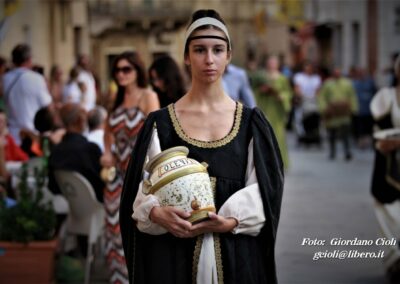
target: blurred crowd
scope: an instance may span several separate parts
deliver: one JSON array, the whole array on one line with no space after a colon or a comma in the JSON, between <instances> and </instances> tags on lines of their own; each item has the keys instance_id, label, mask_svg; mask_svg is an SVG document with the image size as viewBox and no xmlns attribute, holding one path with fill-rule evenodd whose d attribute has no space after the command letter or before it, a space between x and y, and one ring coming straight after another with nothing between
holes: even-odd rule
<instances>
[{"instance_id":1,"label":"blurred crowd","mask_svg":"<svg viewBox=\"0 0 400 284\"><path fill-rule=\"evenodd\" d=\"M49 72L33 62L31 48L22 43L14 48L9 58L0 57L0 170L1 185L10 199L16 196L10 182L11 176L7 168L8 163L17 161L26 162L35 157L45 157L48 168L48 188L54 194L61 194L54 174L55 170L64 169L80 172L92 184L98 201L104 204L106 215L106 255L112 273L109 280L117 282L120 275L128 274L124 263L118 221L118 210L123 181L133 145L146 117L151 112L175 102L184 95L190 83L184 69L172 58L166 55L157 57L147 69L138 53L124 52L116 57L112 66L112 80L106 93L102 93L88 55L80 55L66 77L58 65L54 65ZM223 84L226 94L250 107L259 106L273 126L286 168L290 166L286 138L287 131L292 131L297 139L297 145L306 148L314 146L320 147L325 139L328 145L327 158L334 160L337 156L336 144L339 140L343 145L343 159L350 162L354 156L352 148L373 149L375 145L373 137L374 125L386 112L377 117L371 111L371 102L378 91L373 76L363 68L355 66L345 75L339 67L329 69L311 62L303 62L301 66L288 66L277 56L271 55L260 62L250 59L245 70L230 63L223 77ZM393 82L388 82L387 87L396 86L399 75L399 69L390 68ZM400 143L389 150L380 144L377 156L400 147ZM104 175L104 169L113 169L114 175ZM377 197L379 204L389 203L386 199ZM399 199L398 191L389 202ZM379 104L385 104L387 100L381 99ZM397 127L395 122L389 127ZM400 93L397 86L397 98Z\"/></svg>"}]
</instances>

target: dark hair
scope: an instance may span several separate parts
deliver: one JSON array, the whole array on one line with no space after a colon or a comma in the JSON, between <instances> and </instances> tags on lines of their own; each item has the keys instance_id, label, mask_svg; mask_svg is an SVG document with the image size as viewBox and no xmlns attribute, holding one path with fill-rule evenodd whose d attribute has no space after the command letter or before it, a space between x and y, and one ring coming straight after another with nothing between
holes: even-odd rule
<instances>
[{"instance_id":1,"label":"dark hair","mask_svg":"<svg viewBox=\"0 0 400 284\"><path fill-rule=\"evenodd\" d=\"M17 44L12 51L12 63L13 61L14 65L19 66L21 65L30 59L31 59L32 55L30 46L26 44Z\"/></svg>"},{"instance_id":2,"label":"dark hair","mask_svg":"<svg viewBox=\"0 0 400 284\"><path fill-rule=\"evenodd\" d=\"M70 69L69 74L69 82L72 82L78 78L79 74L79 67L74 67Z\"/></svg>"},{"instance_id":3,"label":"dark hair","mask_svg":"<svg viewBox=\"0 0 400 284\"><path fill-rule=\"evenodd\" d=\"M115 76L116 75L115 71L117 67L118 61L125 59L133 66L137 73L137 85L142 88L146 88L148 83L147 80L146 70L142 61L137 53L128 51L120 54L114 59L112 70L112 75L116 83L117 83L118 89L115 102L113 108L115 109L122 104L125 93L125 88L118 85L118 81Z\"/></svg>"},{"instance_id":4,"label":"dark hair","mask_svg":"<svg viewBox=\"0 0 400 284\"><path fill-rule=\"evenodd\" d=\"M201 18L208 17L214 18L225 24L224 20L222 18L219 14L219 13L214 10L210 9L206 9L202 10L199 10L195 11L192 15L191 21L188 27L194 22L199 19ZM209 29L216 29L220 30L219 28L212 25L204 25L206 26L201 26L195 29L193 32L200 30ZM188 53L189 41L185 43L184 52L186 56Z\"/></svg>"},{"instance_id":5,"label":"dark hair","mask_svg":"<svg viewBox=\"0 0 400 284\"><path fill-rule=\"evenodd\" d=\"M43 133L47 131L54 130L56 127L54 123L54 120L53 115L49 107L50 106L47 106L42 108L37 111L34 117L34 125L35 129L39 131L41 133Z\"/></svg>"},{"instance_id":6,"label":"dark hair","mask_svg":"<svg viewBox=\"0 0 400 284\"><path fill-rule=\"evenodd\" d=\"M53 64L50 70L50 80L54 80L58 74L60 69L60 67L59 66L55 64L54 66Z\"/></svg>"},{"instance_id":7,"label":"dark hair","mask_svg":"<svg viewBox=\"0 0 400 284\"><path fill-rule=\"evenodd\" d=\"M5 66L7 62L7 61L4 57L0 56L0 67Z\"/></svg>"},{"instance_id":8,"label":"dark hair","mask_svg":"<svg viewBox=\"0 0 400 284\"><path fill-rule=\"evenodd\" d=\"M37 65L32 66L32 70L39 74L43 76L45 75L45 71L43 66L39 65L35 64Z\"/></svg>"},{"instance_id":9,"label":"dark hair","mask_svg":"<svg viewBox=\"0 0 400 284\"><path fill-rule=\"evenodd\" d=\"M151 71L156 71L157 75L164 83L165 91L160 90L151 82L153 88L159 96L160 103L165 101L165 103L160 104L162 108L170 103L175 102L184 95L186 91L183 77L179 67L175 60L169 56L163 56L154 60L152 64L149 69L149 78L151 78Z\"/></svg>"}]
</instances>

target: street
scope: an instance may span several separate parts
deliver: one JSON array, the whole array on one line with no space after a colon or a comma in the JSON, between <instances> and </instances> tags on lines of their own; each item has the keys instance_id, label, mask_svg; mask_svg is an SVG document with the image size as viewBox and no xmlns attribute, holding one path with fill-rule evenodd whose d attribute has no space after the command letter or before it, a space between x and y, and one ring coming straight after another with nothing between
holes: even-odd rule
<instances>
[{"instance_id":1,"label":"street","mask_svg":"<svg viewBox=\"0 0 400 284\"><path fill-rule=\"evenodd\" d=\"M380 250L385 250L384 246L375 245L376 240L380 237L380 230L373 209L373 201L369 191L369 187L374 156L373 150L353 150L353 161L347 162L343 158L341 145L338 145L337 157L335 161L328 160L327 143L323 145L322 150L315 147L308 149L297 147L293 138L289 134L290 167L286 174L285 188L277 239L276 252L278 279L281 284L313 283L357 284L381 284L386 283L384 268L381 258L360 258L359 253L364 252L374 252L378 255ZM352 258L337 259L338 254L343 250L347 251ZM352 245L353 240L364 240L373 245ZM335 238L342 239L342 245L334 245ZM314 255L319 252L316 256L320 256L320 260L313 260ZM345 241L351 243L346 245Z\"/></svg>"}]
</instances>

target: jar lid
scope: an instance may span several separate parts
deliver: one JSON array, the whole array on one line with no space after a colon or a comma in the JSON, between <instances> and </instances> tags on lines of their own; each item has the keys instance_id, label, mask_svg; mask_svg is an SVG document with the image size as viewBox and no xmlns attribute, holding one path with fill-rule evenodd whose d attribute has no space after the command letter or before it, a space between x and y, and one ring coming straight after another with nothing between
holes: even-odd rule
<instances>
[{"instance_id":1,"label":"jar lid","mask_svg":"<svg viewBox=\"0 0 400 284\"><path fill-rule=\"evenodd\" d=\"M173 157L178 156L187 156L189 152L188 148L184 146L177 146L165 150L155 156L145 165L144 170L148 172L148 173L152 173L153 169L159 164Z\"/></svg>"}]
</instances>

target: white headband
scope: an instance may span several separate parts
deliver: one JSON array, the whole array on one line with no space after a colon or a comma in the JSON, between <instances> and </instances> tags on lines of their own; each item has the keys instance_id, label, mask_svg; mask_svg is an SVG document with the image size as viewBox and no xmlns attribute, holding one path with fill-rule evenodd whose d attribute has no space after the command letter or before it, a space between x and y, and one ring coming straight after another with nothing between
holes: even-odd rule
<instances>
[{"instance_id":1,"label":"white headband","mask_svg":"<svg viewBox=\"0 0 400 284\"><path fill-rule=\"evenodd\" d=\"M225 34L227 38L228 44L228 49L231 50L231 43L228 31L225 25L220 21L214 18L210 17L205 17L197 20L192 23L187 30L185 34L185 46L192 32L199 27L207 25L211 25L217 27L222 30Z\"/></svg>"}]
</instances>

